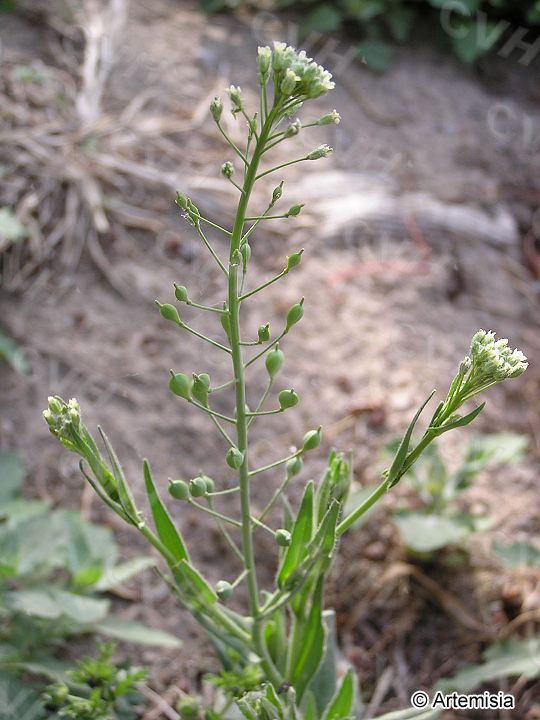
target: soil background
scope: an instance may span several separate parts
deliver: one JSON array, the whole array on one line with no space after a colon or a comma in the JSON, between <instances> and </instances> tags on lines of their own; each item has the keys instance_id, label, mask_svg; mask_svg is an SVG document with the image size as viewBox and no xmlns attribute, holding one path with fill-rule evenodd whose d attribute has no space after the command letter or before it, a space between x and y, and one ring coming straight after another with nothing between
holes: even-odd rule
<instances>
[{"instance_id":1,"label":"soil background","mask_svg":"<svg viewBox=\"0 0 540 720\"><path fill-rule=\"evenodd\" d=\"M308 462L302 478L321 476L330 447L354 451L355 481L360 485L374 484L385 462L382 447L403 432L417 406L436 386L443 394L476 329L494 329L531 358L527 375L493 390L473 432L515 431L530 436L530 453L521 464L483 474L463 498L464 508L493 517L493 529L473 538L459 568L442 558L431 566L411 565L390 518L391 507L415 500L403 482L364 527L346 537L330 585L330 603L337 608L342 654L354 663L365 698L374 713L407 705L410 692L454 673L467 662L478 662L481 652L508 621L506 599L509 585L517 585L523 601L538 608L538 574L517 579L488 553L493 539L538 541L540 528L538 475L540 354L537 251L540 195L540 84L537 63L525 68L516 58L493 57L472 69L427 46L398 48L395 64L385 75L375 75L357 61L347 61L347 41L337 38L333 47L320 43L312 52L335 72L337 89L320 110L338 108L343 118L339 127L319 128L300 147L329 142L336 150L329 160L284 172L286 204L306 196L313 206L284 232L263 225L253 242L252 287L281 269L286 255L304 246L302 266L250 304L243 319L246 338L266 321L277 331L290 304L305 296L305 317L283 343L287 361L280 382L295 387L302 399L297 410L255 425L252 460L265 464L299 441L306 429L322 424L326 431L323 447ZM101 239L108 261L130 292L120 294L84 255L77 268L61 272L51 263L24 293L1 295L1 324L24 345L31 371L26 377L1 369L0 442L19 449L30 472L29 493L82 509L87 517L113 525L126 558L146 551L143 542L95 502L79 477L77 461L52 440L40 415L49 393L80 399L87 425L105 427L142 502L142 457L148 457L162 489L170 478L191 478L202 469L225 487L224 447L210 423L167 391L168 371L210 372L216 382L229 379L227 358L175 330L158 317L152 300L171 301L173 281L186 285L195 300L216 303L225 297L222 278L174 204L174 189L164 192L141 185L118 190L120 198L166 220L160 233L136 230ZM144 90L152 93L151 112L189 119L190 129L166 138L183 152L180 168L168 158L166 143L148 162L183 175L195 201L199 186L214 221L228 222L227 194L218 180L220 163L230 158L205 110L212 96L234 82L254 98L256 45L294 32L294 16L282 20L250 15L204 17L193 1L133 1L127 28L103 104L107 113L116 114ZM173 704L178 689L196 690L203 672L217 669L210 645L188 616L177 606L150 570L130 584L132 602L118 601L118 613L182 635L184 646L177 652L126 647L121 650L152 668L152 686ZM501 212L515 224L513 242L503 243L425 226L414 216L333 228L315 215L328 196L346 198L351 212L363 202L363 190L382 191L397 199L413 192L452 207L468 205L495 219ZM179 505L172 507L193 555L212 581L235 578L238 568L211 523ZM22 15L0 15L2 56L20 64L38 61L54 66L45 30ZM534 682L517 687L519 709L511 717L540 718L540 694ZM261 581L270 582L274 571L272 541L260 537ZM459 431L441 443L450 466L460 459L460 443L470 433ZM255 502L262 507L280 476L264 475L253 487ZM220 338L213 316L189 313L197 329ZM252 404L264 388L265 373L252 372L250 394ZM269 182L255 198L260 207L276 183ZM436 591L415 579L415 571L435 581ZM297 500L301 481L291 488L291 500ZM226 393L218 407L230 407ZM154 708L147 718L162 717Z\"/></svg>"}]
</instances>

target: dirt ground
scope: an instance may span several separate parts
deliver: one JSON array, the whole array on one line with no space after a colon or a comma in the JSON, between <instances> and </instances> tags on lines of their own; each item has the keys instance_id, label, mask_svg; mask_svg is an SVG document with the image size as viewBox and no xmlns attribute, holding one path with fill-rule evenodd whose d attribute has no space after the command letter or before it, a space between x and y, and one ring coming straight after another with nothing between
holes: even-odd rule
<instances>
[{"instance_id":1,"label":"dirt ground","mask_svg":"<svg viewBox=\"0 0 540 720\"><path fill-rule=\"evenodd\" d=\"M484 474L465 496L466 507L494 518L493 529L475 538L469 559L457 569L442 562L433 566L411 566L388 515L391 507L407 497L407 487L401 485L366 526L346 537L331 583L331 602L337 609L343 654L355 663L366 701L373 713L407 705L412 689L430 686L478 656L505 625L505 588L516 580L488 555L493 538L537 540L540 530L538 468L540 446L539 389L540 384L539 289L540 120L538 67L493 57L475 70L425 47L399 49L394 67L380 77L356 62L347 62L347 44L342 40L336 47L315 47L316 58L335 70L337 89L329 101L344 118L338 128L319 129L308 139L309 147L328 141L336 152L326 163L307 167L301 187L313 205L287 235L263 228L253 243L253 286L283 267L284 255L305 246L302 267L251 305L244 318L246 336L267 320L277 330L289 305L305 296L305 318L283 344L286 357L283 386L293 385L302 398L298 410L256 425L253 449L255 462L271 460L320 422L326 429L325 442L302 476L320 476L330 447L354 451L356 483L373 484L383 466L381 448L404 430L417 405L436 386L443 394L476 329L493 329L527 354L531 365L525 376L491 392L486 409L475 425L475 432L516 431L530 436L530 454L522 464ZM167 389L168 370L210 372L217 382L229 379L225 360L159 320L152 300L170 301L172 282L185 283L194 299L215 303L224 297L222 279L173 204L174 193L141 184L118 189L119 198L165 221L158 233L135 229L100 241L124 291L121 295L85 256L76 268L60 272L53 264L23 293L2 293L1 324L24 345L31 368L28 376L1 375L0 444L19 448L31 474L30 493L83 509L87 516L113 525L126 557L145 551L144 544L94 501L79 477L77 462L52 440L40 416L48 394L79 397L88 426L102 424L142 499L141 459L148 456L162 488L170 477L191 477L202 469L220 483L225 449L205 418L172 397ZM148 154L148 163L179 174L196 201L199 190L215 221L228 221L227 196L218 179L220 164L229 157L204 109L212 96L234 82L253 96L255 75L253 59L257 44L293 31L294 23L249 16L204 18L193 1L133 1L128 26L105 99L106 112L116 114L144 89L153 92L149 110L188 120L191 129L168 136L159 154ZM125 649L152 669L153 687L173 703L178 688L194 690L203 672L217 668L211 649L200 632L150 571L133 583L134 603L119 603L119 613L180 634L185 644L179 652ZM235 577L237 568L210 523L181 508L172 508L193 553L212 581ZM2 53L11 62L56 64L48 49L47 33L21 16L0 16ZM489 222L501 217L509 239L487 239L478 231L458 232L423 219L423 202L475 209ZM405 197L421 198L414 213L364 222L356 211L376 191L397 201ZM325 196L348 199L349 227L319 221L317 207L325 213ZM540 718L539 688L527 684L517 689L519 709L512 718ZM272 579L272 546L262 537L258 550L264 582ZM283 174L287 197L302 200L297 169ZM465 432L455 432L442 447L451 464ZM261 507L272 491L273 480L268 476L253 488ZM198 329L220 337L212 318L191 314ZM264 373L256 370L250 379L253 399L264 389ZM180 149L181 165L168 156L167 142ZM438 591L428 590L414 573L433 579Z\"/></svg>"}]
</instances>

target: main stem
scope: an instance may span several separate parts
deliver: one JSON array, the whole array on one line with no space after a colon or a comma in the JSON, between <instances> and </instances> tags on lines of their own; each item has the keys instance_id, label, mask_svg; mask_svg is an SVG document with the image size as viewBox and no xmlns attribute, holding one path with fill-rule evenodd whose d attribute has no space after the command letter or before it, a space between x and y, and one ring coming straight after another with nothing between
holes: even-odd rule
<instances>
[{"instance_id":1,"label":"main stem","mask_svg":"<svg viewBox=\"0 0 540 720\"><path fill-rule=\"evenodd\" d=\"M262 129L246 173L243 185L243 191L238 205L230 243L228 295L231 352L235 379L237 446L243 454L243 461L239 471L243 550L249 598L250 610L254 622L253 639L267 677L276 686L281 683L281 679L269 656L263 636L263 627L260 617L259 595L253 544L253 534L251 514L248 444L248 418L246 412L246 396L245 379L240 330L240 300L238 290L238 267L236 259L243 234L250 197L256 180L258 167L276 114L273 110L268 117Z\"/></svg>"}]
</instances>

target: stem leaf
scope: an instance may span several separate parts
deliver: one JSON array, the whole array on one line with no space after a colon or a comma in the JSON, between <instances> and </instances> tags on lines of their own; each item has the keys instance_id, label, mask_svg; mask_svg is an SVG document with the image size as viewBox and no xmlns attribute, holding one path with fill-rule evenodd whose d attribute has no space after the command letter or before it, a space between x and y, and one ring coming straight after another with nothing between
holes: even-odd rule
<instances>
[{"instance_id":1,"label":"stem leaf","mask_svg":"<svg viewBox=\"0 0 540 720\"><path fill-rule=\"evenodd\" d=\"M340 687L329 707L323 716L323 720L349 720L352 716L355 699L355 687L353 671L350 668L344 677Z\"/></svg>"},{"instance_id":2,"label":"stem leaf","mask_svg":"<svg viewBox=\"0 0 540 720\"><path fill-rule=\"evenodd\" d=\"M178 561L188 561L189 557L184 543L165 506L158 492L153 479L148 461L145 459L143 464L145 484L146 490L158 536L174 558Z\"/></svg>"},{"instance_id":3,"label":"stem leaf","mask_svg":"<svg viewBox=\"0 0 540 720\"><path fill-rule=\"evenodd\" d=\"M277 581L278 587L282 588L291 574L292 574L302 559L312 535L313 529L313 482L309 482L306 487L300 508L292 530L291 542L284 556L282 565L278 575Z\"/></svg>"}]
</instances>

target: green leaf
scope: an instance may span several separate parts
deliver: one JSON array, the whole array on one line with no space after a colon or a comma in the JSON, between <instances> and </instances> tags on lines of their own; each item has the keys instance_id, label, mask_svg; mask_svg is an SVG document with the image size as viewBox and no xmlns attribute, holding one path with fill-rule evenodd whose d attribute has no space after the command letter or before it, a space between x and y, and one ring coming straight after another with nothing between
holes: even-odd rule
<instances>
[{"instance_id":1,"label":"green leaf","mask_svg":"<svg viewBox=\"0 0 540 720\"><path fill-rule=\"evenodd\" d=\"M474 20L462 20L463 35L461 36L454 35L451 40L453 49L456 55L465 63L472 63L481 57L487 54L497 42L505 29L502 24L486 22L484 26L479 24Z\"/></svg>"},{"instance_id":2,"label":"green leaf","mask_svg":"<svg viewBox=\"0 0 540 720\"><path fill-rule=\"evenodd\" d=\"M313 530L313 483L311 480L306 487L297 517L292 530L291 542L286 551L283 560L278 576L277 581L278 587L282 588L286 581L294 571L304 556L306 551L306 546L311 538Z\"/></svg>"},{"instance_id":3,"label":"green leaf","mask_svg":"<svg viewBox=\"0 0 540 720\"><path fill-rule=\"evenodd\" d=\"M395 520L404 543L411 550L421 553L435 551L447 546L459 543L472 532L471 526L463 521L460 515L457 519L436 515L425 515L418 512L407 512L396 516Z\"/></svg>"},{"instance_id":4,"label":"green leaf","mask_svg":"<svg viewBox=\"0 0 540 720\"><path fill-rule=\"evenodd\" d=\"M522 567L531 567L540 568L540 549L530 543L517 541L512 543L506 544L495 540L492 545L492 550L503 562L508 567L514 569Z\"/></svg>"},{"instance_id":5,"label":"green leaf","mask_svg":"<svg viewBox=\"0 0 540 720\"><path fill-rule=\"evenodd\" d=\"M20 493L26 475L26 471L18 454L13 451L0 449L0 502L2 505L16 496ZM6 517L5 509L0 506L0 517Z\"/></svg>"},{"instance_id":6,"label":"green leaf","mask_svg":"<svg viewBox=\"0 0 540 720\"><path fill-rule=\"evenodd\" d=\"M388 472L387 479L387 487L389 489L396 485L403 473L404 464L407 456L412 435L415 426L424 408L433 396L435 392L434 390L423 403L418 410L410 423L397 451L393 462Z\"/></svg>"},{"instance_id":7,"label":"green leaf","mask_svg":"<svg viewBox=\"0 0 540 720\"><path fill-rule=\"evenodd\" d=\"M326 631L322 618L324 578L320 577L313 595L312 603L307 620L297 620L293 635L293 641L290 648L291 658L289 665L291 669L291 681L296 691L299 703L319 667L324 654Z\"/></svg>"},{"instance_id":8,"label":"green leaf","mask_svg":"<svg viewBox=\"0 0 540 720\"><path fill-rule=\"evenodd\" d=\"M27 363L23 352L17 343L10 337L0 330L0 359L6 361L12 368L12 369L21 374L26 374L28 370Z\"/></svg>"},{"instance_id":9,"label":"green leaf","mask_svg":"<svg viewBox=\"0 0 540 720\"><path fill-rule=\"evenodd\" d=\"M441 680L436 687L446 693L452 692L467 693L485 683L508 677L526 676L529 680L540 676L540 638L523 641L507 640L495 642L484 654L485 662L480 664L467 666L452 678Z\"/></svg>"},{"instance_id":10,"label":"green leaf","mask_svg":"<svg viewBox=\"0 0 540 720\"><path fill-rule=\"evenodd\" d=\"M337 674L337 642L336 621L335 612L332 610L325 610L322 615L326 630L326 639L324 656L315 676L310 685L310 691L309 696L313 698L316 704L317 711L314 717L318 718L329 705L336 692Z\"/></svg>"},{"instance_id":11,"label":"green leaf","mask_svg":"<svg viewBox=\"0 0 540 720\"><path fill-rule=\"evenodd\" d=\"M144 459L144 475L146 490L155 524L156 530L160 539L177 563L183 560L190 561L186 548L179 532L173 522L168 512L161 499L154 483L148 461Z\"/></svg>"},{"instance_id":12,"label":"green leaf","mask_svg":"<svg viewBox=\"0 0 540 720\"><path fill-rule=\"evenodd\" d=\"M78 624L84 625L101 621L107 616L110 601L82 596L51 586L43 589L34 589L15 591L6 594L6 604L13 610L27 614L33 617L53 620L66 617Z\"/></svg>"},{"instance_id":13,"label":"green leaf","mask_svg":"<svg viewBox=\"0 0 540 720\"><path fill-rule=\"evenodd\" d=\"M304 715L304 720L318 720L319 714L318 716L317 707L313 693L311 691L306 694L306 703Z\"/></svg>"},{"instance_id":14,"label":"green leaf","mask_svg":"<svg viewBox=\"0 0 540 720\"><path fill-rule=\"evenodd\" d=\"M94 629L101 634L110 637L126 642L144 645L176 648L181 646L182 642L174 636L162 630L150 628L140 623L128 621L118 621L115 617L94 625Z\"/></svg>"},{"instance_id":15,"label":"green leaf","mask_svg":"<svg viewBox=\"0 0 540 720\"><path fill-rule=\"evenodd\" d=\"M101 427L97 428L104 442L111 465L121 506L128 518L132 521L136 521L137 517L137 510L134 498L129 485L126 479L116 454L107 436Z\"/></svg>"},{"instance_id":16,"label":"green leaf","mask_svg":"<svg viewBox=\"0 0 540 720\"><path fill-rule=\"evenodd\" d=\"M455 419L450 422L447 422L443 425L439 427L431 427L428 429L436 435L434 436L439 436L450 430L466 426L472 422L483 410L485 406L485 403L483 403L467 415Z\"/></svg>"},{"instance_id":17,"label":"green leaf","mask_svg":"<svg viewBox=\"0 0 540 720\"><path fill-rule=\"evenodd\" d=\"M150 567L154 567L156 563L155 559L151 557L137 557L107 570L98 580L95 586L95 590L100 591L108 591L127 581L137 574Z\"/></svg>"},{"instance_id":18,"label":"green leaf","mask_svg":"<svg viewBox=\"0 0 540 720\"><path fill-rule=\"evenodd\" d=\"M6 673L0 673L0 709L2 720L44 720L50 715L46 711L40 699L39 693L28 683L24 683L14 676ZM0 3L0 12L3 6Z\"/></svg>"},{"instance_id":19,"label":"green leaf","mask_svg":"<svg viewBox=\"0 0 540 720\"><path fill-rule=\"evenodd\" d=\"M413 27L416 15L414 9L406 6L397 6L386 12L384 19L387 24L394 39L399 42L405 42L409 37Z\"/></svg>"},{"instance_id":20,"label":"green leaf","mask_svg":"<svg viewBox=\"0 0 540 720\"><path fill-rule=\"evenodd\" d=\"M344 677L341 685L335 697L323 717L323 720L346 720L351 717L353 710L355 699L355 691L356 693L354 673L350 668Z\"/></svg>"},{"instance_id":21,"label":"green leaf","mask_svg":"<svg viewBox=\"0 0 540 720\"><path fill-rule=\"evenodd\" d=\"M181 560L172 570L181 590L184 591L190 600L198 605L202 602L203 604L212 605L216 603L218 598L213 589L196 569L185 560Z\"/></svg>"},{"instance_id":22,"label":"green leaf","mask_svg":"<svg viewBox=\"0 0 540 720\"><path fill-rule=\"evenodd\" d=\"M357 55L372 71L381 73L386 71L391 65L393 61L393 49L391 45L382 41L371 41L367 40L357 45Z\"/></svg>"},{"instance_id":23,"label":"green leaf","mask_svg":"<svg viewBox=\"0 0 540 720\"><path fill-rule=\"evenodd\" d=\"M341 26L342 18L342 13L329 3L324 3L317 6L312 10L308 14L302 22L300 27L301 31L304 36L312 32L332 32L337 30Z\"/></svg>"}]
</instances>

